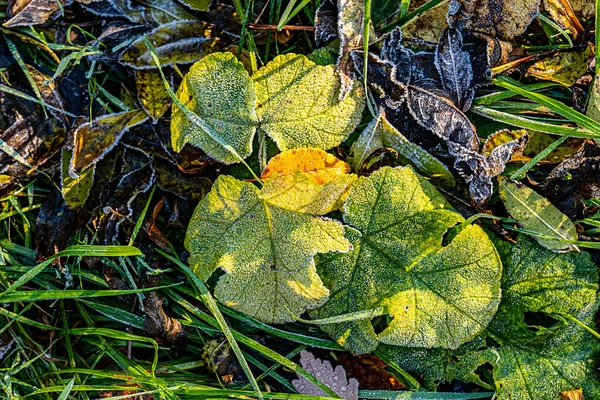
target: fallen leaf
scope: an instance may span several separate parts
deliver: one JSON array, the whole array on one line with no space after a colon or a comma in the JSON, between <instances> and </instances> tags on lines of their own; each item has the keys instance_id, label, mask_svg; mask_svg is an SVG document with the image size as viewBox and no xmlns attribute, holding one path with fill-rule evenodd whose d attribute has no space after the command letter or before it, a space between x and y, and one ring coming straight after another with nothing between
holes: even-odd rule
<instances>
[{"instance_id":1,"label":"fallen leaf","mask_svg":"<svg viewBox=\"0 0 600 400\"><path fill-rule=\"evenodd\" d=\"M308 311L311 318L321 319L383 307L389 319L385 327L377 332L370 319L321 325L322 329L341 345L357 354L372 352L381 342L398 346L455 348L477 336L487 325L495 313L500 299L500 281L501 263L492 243L480 227L472 224L462 231L446 246L442 246L443 236L448 229L464 220L449 204L433 185L407 167L394 168L384 167L366 178L361 178L353 187L342 209L345 226L345 236L353 246L349 253L320 256L318 271L331 293L329 301L319 308ZM448 322L440 325L439 320Z\"/></svg>"},{"instance_id":2,"label":"fallen leaf","mask_svg":"<svg viewBox=\"0 0 600 400\"><path fill-rule=\"evenodd\" d=\"M525 75L527 77L533 77L542 80L556 82L566 86L571 86L575 84L579 78L588 71L588 63L593 54L591 44L583 51L565 52L561 53L554 57L542 59L529 66Z\"/></svg>"},{"instance_id":3,"label":"fallen leaf","mask_svg":"<svg viewBox=\"0 0 600 400\"><path fill-rule=\"evenodd\" d=\"M171 105L171 99L164 85L159 72L151 70L137 70L135 73L137 92L139 101L144 109L152 119L155 122L167 112Z\"/></svg>"},{"instance_id":4,"label":"fallen leaf","mask_svg":"<svg viewBox=\"0 0 600 400\"><path fill-rule=\"evenodd\" d=\"M338 222L319 218L312 215L282 209L261 199L260 192L253 184L241 181L226 175L219 175L211 190L200 202L194 213L186 234L185 246L191 253L189 263L192 269L201 279L207 280L218 267L225 272L216 285L214 293L216 298L226 305L267 323L280 323L292 321L307 309L319 306L327 300L328 292L317 275L314 260L314 254L333 251L344 252L349 250L349 243L343 236L343 228Z\"/></svg>"},{"instance_id":5,"label":"fallen leaf","mask_svg":"<svg viewBox=\"0 0 600 400\"><path fill-rule=\"evenodd\" d=\"M584 400L583 392L581 388L580 388L578 389L577 389L561 392L559 394L561 398L561 400Z\"/></svg>"},{"instance_id":6,"label":"fallen leaf","mask_svg":"<svg viewBox=\"0 0 600 400\"><path fill-rule=\"evenodd\" d=\"M218 336L207 341L202 350L202 357L206 364L209 370L219 376L224 383L229 384L236 382L240 382L245 380L245 375L227 339L223 336Z\"/></svg>"},{"instance_id":7,"label":"fallen leaf","mask_svg":"<svg viewBox=\"0 0 600 400\"><path fill-rule=\"evenodd\" d=\"M220 50L222 46L220 36L214 32L214 28L206 23L197 21L176 21L159 26L148 33L147 37L153 45L162 67L177 64L187 64L195 62L208 54ZM145 43L145 38L141 37L133 42L119 58L119 63L135 69L157 69L156 65Z\"/></svg>"},{"instance_id":8,"label":"fallen leaf","mask_svg":"<svg viewBox=\"0 0 600 400\"><path fill-rule=\"evenodd\" d=\"M339 365L334 369L329 361L323 361L317 358L310 352L303 350L300 354L300 363L304 369L332 390L343 399L350 400L358 400L358 391L359 383L355 378L346 379L346 372L343 367ZM327 394L320 389L313 383L298 375L298 379L292 380L292 384L298 393L307 395L328 397Z\"/></svg>"},{"instance_id":9,"label":"fallen leaf","mask_svg":"<svg viewBox=\"0 0 600 400\"><path fill-rule=\"evenodd\" d=\"M499 192L504 204L508 211L513 217L524 229L543 236L543 237L534 236L537 241L545 247L554 251L561 252L573 250L578 250L576 245L563 242L559 240L573 241L578 239L575 225L570 220L567 216L563 214L545 198L538 194L530 188L520 183L512 181L503 177L498 178L500 183Z\"/></svg>"},{"instance_id":10,"label":"fallen leaf","mask_svg":"<svg viewBox=\"0 0 600 400\"><path fill-rule=\"evenodd\" d=\"M79 226L77 216L77 212L69 209L58 190L53 190L46 198L41 207L36 220L35 227L36 261L40 262L44 261L49 257L66 248L68 243L72 236L77 230Z\"/></svg>"},{"instance_id":11,"label":"fallen leaf","mask_svg":"<svg viewBox=\"0 0 600 400\"><path fill-rule=\"evenodd\" d=\"M340 77L341 83L339 94L339 99L342 100L352 91L354 80L354 74L352 62L350 55L351 50L361 45L363 41L364 34L363 30L364 6L363 2L356 0L338 0L338 16L337 20L338 28L338 34L340 41L339 55L336 67Z\"/></svg>"},{"instance_id":12,"label":"fallen leaf","mask_svg":"<svg viewBox=\"0 0 600 400\"><path fill-rule=\"evenodd\" d=\"M155 292L151 292L143 301L143 309L145 314L144 325L144 331L149 334L161 339L169 345L172 349L181 350L187 345L187 334L180 321L169 316L164 311L163 306L164 298L160 298Z\"/></svg>"},{"instance_id":13,"label":"fallen leaf","mask_svg":"<svg viewBox=\"0 0 600 400\"><path fill-rule=\"evenodd\" d=\"M344 352L337 358L337 363L343 366L348 375L356 379L364 390L398 390L405 389L405 385L398 380L395 375L387 371L388 365L378 357L372 354L354 355L348 352Z\"/></svg>"},{"instance_id":14,"label":"fallen leaf","mask_svg":"<svg viewBox=\"0 0 600 400\"><path fill-rule=\"evenodd\" d=\"M435 63L439 73L443 87L446 92L457 106L463 110L468 110L474 97L473 78L473 71L470 54L464 49L463 36L461 31L454 28L450 28L444 31L436 48L435 55Z\"/></svg>"},{"instance_id":15,"label":"fallen leaf","mask_svg":"<svg viewBox=\"0 0 600 400\"><path fill-rule=\"evenodd\" d=\"M491 34L505 40L511 40L525 32L525 31L532 21L538 14L541 0L452 0L448 16L451 26L462 25L469 30L482 32Z\"/></svg>"},{"instance_id":16,"label":"fallen leaf","mask_svg":"<svg viewBox=\"0 0 600 400\"><path fill-rule=\"evenodd\" d=\"M72 210L77 210L83 207L89 195L89 193L94 181L95 165L85 171L80 176L72 177L69 172L70 161L72 157L72 152L67 150L62 150L61 161L61 178L62 182L61 191L67 207Z\"/></svg>"},{"instance_id":17,"label":"fallen leaf","mask_svg":"<svg viewBox=\"0 0 600 400\"><path fill-rule=\"evenodd\" d=\"M324 0L316 11L314 23L315 31L315 42L317 47L320 47L338 36L338 14L337 1L331 0Z\"/></svg>"},{"instance_id":18,"label":"fallen leaf","mask_svg":"<svg viewBox=\"0 0 600 400\"><path fill-rule=\"evenodd\" d=\"M209 8L212 3L212 0L179 0L181 3L190 8L197 11L202 11L206 12L209 11Z\"/></svg>"},{"instance_id":19,"label":"fallen leaf","mask_svg":"<svg viewBox=\"0 0 600 400\"><path fill-rule=\"evenodd\" d=\"M312 147L327 150L342 143L359 123L364 106L364 92L359 84L344 100L338 100L341 88L340 80L336 76L334 67L317 65L304 56L293 54L287 54L276 57L252 77L256 88L257 113L261 127L277 144L282 151L295 148Z\"/></svg>"},{"instance_id":20,"label":"fallen leaf","mask_svg":"<svg viewBox=\"0 0 600 400\"><path fill-rule=\"evenodd\" d=\"M189 120L188 116L174 103L171 124L171 145L177 153L188 143L201 148L210 156L223 163L230 164L237 162L249 156L252 151L252 141L258 125L258 120L255 109L257 95L250 77L242 64L230 53L213 53L194 64L184 79L177 92L178 99L207 124L204 128ZM233 154L227 147L228 144L237 154Z\"/></svg>"},{"instance_id":21,"label":"fallen leaf","mask_svg":"<svg viewBox=\"0 0 600 400\"><path fill-rule=\"evenodd\" d=\"M261 177L265 181L259 198L275 206L292 211L315 215L325 215L341 206L351 186L357 179L357 175L349 174L351 166L322 150L309 148L288 150L271 159Z\"/></svg>"},{"instance_id":22,"label":"fallen leaf","mask_svg":"<svg viewBox=\"0 0 600 400\"><path fill-rule=\"evenodd\" d=\"M73 154L69 171L76 176L82 173L99 161L116 145L127 130L146 121L148 118L147 114L141 110L133 110L133 111L104 115L95 119L90 123L86 122L77 127L74 134L74 143Z\"/></svg>"},{"instance_id":23,"label":"fallen leaf","mask_svg":"<svg viewBox=\"0 0 600 400\"><path fill-rule=\"evenodd\" d=\"M556 23L565 30L569 30L575 40L584 32L584 29L576 15L569 1L570 0L544 0L544 7L545 9Z\"/></svg>"},{"instance_id":24,"label":"fallen leaf","mask_svg":"<svg viewBox=\"0 0 600 400\"><path fill-rule=\"evenodd\" d=\"M67 0L10 0L6 8L6 19L8 20L1 25L8 28L13 27L39 25L45 23L54 13L58 11L66 4Z\"/></svg>"},{"instance_id":25,"label":"fallen leaf","mask_svg":"<svg viewBox=\"0 0 600 400\"><path fill-rule=\"evenodd\" d=\"M189 21L194 20L194 16L190 13L176 0L146 0L138 2L135 4L130 0L109 0L111 6L115 8L120 15L119 16L126 18L132 22L152 26L157 26L177 21Z\"/></svg>"},{"instance_id":26,"label":"fallen leaf","mask_svg":"<svg viewBox=\"0 0 600 400\"><path fill-rule=\"evenodd\" d=\"M435 7L429 9L410 21L402 27L403 34L407 38L413 38L436 44L448 26L446 16L449 10L449 2L443 1L438 3ZM415 0L410 2L409 9L409 13L426 4L430 0Z\"/></svg>"}]
</instances>

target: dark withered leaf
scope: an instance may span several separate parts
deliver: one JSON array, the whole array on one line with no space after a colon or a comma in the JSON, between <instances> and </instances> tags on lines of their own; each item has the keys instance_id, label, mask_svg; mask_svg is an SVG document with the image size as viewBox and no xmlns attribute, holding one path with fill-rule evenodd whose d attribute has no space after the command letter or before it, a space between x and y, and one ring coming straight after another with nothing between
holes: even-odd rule
<instances>
[{"instance_id":1,"label":"dark withered leaf","mask_svg":"<svg viewBox=\"0 0 600 400\"><path fill-rule=\"evenodd\" d=\"M397 28L389 34L384 41L381 52L381 58L391 63L395 66L396 70L395 78L401 82L410 82L411 78L412 64L414 56L413 52L402 45L402 29Z\"/></svg>"},{"instance_id":2,"label":"dark withered leaf","mask_svg":"<svg viewBox=\"0 0 600 400\"><path fill-rule=\"evenodd\" d=\"M432 53L419 53L412 56L410 69L406 68L406 59L410 53L403 52L397 33L384 47L384 56L402 61L398 68L393 62L370 55L368 67L368 84L377 103L383 107L390 121L404 136L424 149L434 153L436 140L414 129L415 124L432 133L446 144L448 154L454 159L454 167L470 186L471 196L474 202L481 205L491 196L493 189L492 178L501 172L510 158L505 158L506 152L517 151L525 144L518 141L512 142L488 157L479 154L479 140L474 127L465 114L456 107L442 88L436 73ZM358 72L362 69L362 52L356 51L354 57ZM408 80L405 71L409 71Z\"/></svg>"},{"instance_id":3,"label":"dark withered leaf","mask_svg":"<svg viewBox=\"0 0 600 400\"><path fill-rule=\"evenodd\" d=\"M195 202L200 200L210 190L211 182L208 178L200 176L186 175L178 168L176 164L166 159L155 157L153 163L156 173L156 181L158 186L163 190L172 193L177 196L188 199Z\"/></svg>"},{"instance_id":4,"label":"dark withered leaf","mask_svg":"<svg viewBox=\"0 0 600 400\"><path fill-rule=\"evenodd\" d=\"M104 213L101 217L99 223L101 227L101 240L103 244L112 244L117 237L120 225L126 220L130 219L133 215L133 203L139 195L148 191L154 182L155 174L149 158L147 164L141 168L125 173L120 173L121 178L118 183L108 202L103 208ZM127 168L127 163L123 166Z\"/></svg>"},{"instance_id":5,"label":"dark withered leaf","mask_svg":"<svg viewBox=\"0 0 600 400\"><path fill-rule=\"evenodd\" d=\"M448 15L448 21L450 26L459 27L463 27L468 30L487 33L497 36L502 39L507 40L511 40L525 32L525 31L532 21L538 14L541 0L452 0Z\"/></svg>"},{"instance_id":6,"label":"dark withered leaf","mask_svg":"<svg viewBox=\"0 0 600 400\"><path fill-rule=\"evenodd\" d=\"M72 235L78 228L78 223L77 212L69 209L58 190L53 190L43 203L37 216L35 232L36 254L37 263L43 261L58 252L64 249Z\"/></svg>"},{"instance_id":7,"label":"dark withered leaf","mask_svg":"<svg viewBox=\"0 0 600 400\"><path fill-rule=\"evenodd\" d=\"M113 8L117 10L122 16L132 22L154 27L176 21L193 20L194 17L188 10L175 0L146 0L142 1L134 0L109 0Z\"/></svg>"},{"instance_id":8,"label":"dark withered leaf","mask_svg":"<svg viewBox=\"0 0 600 400\"><path fill-rule=\"evenodd\" d=\"M171 99L165 87L158 71L150 70L135 70L136 85L138 94L138 98L141 104L144 109L152 119L155 122L167 112L171 105Z\"/></svg>"},{"instance_id":9,"label":"dark withered leaf","mask_svg":"<svg viewBox=\"0 0 600 400\"><path fill-rule=\"evenodd\" d=\"M9 0L6 10L7 21L2 24L5 27L12 27L38 25L45 23L52 15L61 9L61 4L56 0Z\"/></svg>"},{"instance_id":10,"label":"dark withered leaf","mask_svg":"<svg viewBox=\"0 0 600 400\"><path fill-rule=\"evenodd\" d=\"M444 31L436 48L435 55L435 64L438 70L444 90L450 95L450 97L459 108L463 110L468 110L474 97L473 80L473 71L470 54L464 47L462 32L458 29L454 28L449 28Z\"/></svg>"},{"instance_id":11,"label":"dark withered leaf","mask_svg":"<svg viewBox=\"0 0 600 400\"><path fill-rule=\"evenodd\" d=\"M572 219L579 219L586 216L587 210L583 202L587 199L592 198L600 198L600 147L592 142L586 142L580 151L562 162L555 168L551 172L547 177L536 186L536 191L553 202L562 212Z\"/></svg>"},{"instance_id":12,"label":"dark withered leaf","mask_svg":"<svg viewBox=\"0 0 600 400\"><path fill-rule=\"evenodd\" d=\"M197 61L209 53L220 50L224 44L214 28L206 23L197 21L178 21L159 26L147 34L148 38L155 48L158 57L162 66L177 64L188 64ZM119 60L122 64L137 69L152 69L157 68L143 38L139 38L133 42L129 48L122 54Z\"/></svg>"},{"instance_id":13,"label":"dark withered leaf","mask_svg":"<svg viewBox=\"0 0 600 400\"><path fill-rule=\"evenodd\" d=\"M38 115L32 115L28 117L17 121L6 130L0 134L0 139L4 141L10 148L12 148L21 161L16 160L13 156L4 152L0 152L0 174L9 176L18 180L28 180L32 172L42 166L52 157L59 152L67 137L66 129L56 120L51 118L40 120ZM20 162L25 160L26 164Z\"/></svg>"},{"instance_id":14,"label":"dark withered leaf","mask_svg":"<svg viewBox=\"0 0 600 400\"><path fill-rule=\"evenodd\" d=\"M100 1L88 2L82 2L78 1L83 9L93 14L101 17L110 18L115 17L120 18L118 17L124 18L123 14L108 0L98 0Z\"/></svg>"},{"instance_id":15,"label":"dark withered leaf","mask_svg":"<svg viewBox=\"0 0 600 400\"><path fill-rule=\"evenodd\" d=\"M338 14L337 3L332 0L324 0L316 11L314 23L315 31L315 41L318 48L322 46L331 40L337 37L338 33Z\"/></svg>"},{"instance_id":16,"label":"dark withered leaf","mask_svg":"<svg viewBox=\"0 0 600 400\"><path fill-rule=\"evenodd\" d=\"M68 125L68 119L64 112L58 110L67 111L62 97L57 87L57 83L55 81L51 81L51 76L41 72L34 67L29 65L26 65L30 75L39 91L42 99L46 104L55 108L48 111L58 120L62 122L65 126Z\"/></svg>"},{"instance_id":17,"label":"dark withered leaf","mask_svg":"<svg viewBox=\"0 0 600 400\"><path fill-rule=\"evenodd\" d=\"M95 119L91 124L86 122L78 127L74 134L74 143L73 156L71 163L70 172L77 175L82 173L103 158L119 141L122 136L129 128L142 123L148 119L147 114L141 110L134 110L132 111L105 115Z\"/></svg>"},{"instance_id":18,"label":"dark withered leaf","mask_svg":"<svg viewBox=\"0 0 600 400\"><path fill-rule=\"evenodd\" d=\"M85 76L85 68L81 64L60 78L57 82L57 89L59 94L63 100L66 110L70 113L77 116L82 115L89 104L88 80Z\"/></svg>"},{"instance_id":19,"label":"dark withered leaf","mask_svg":"<svg viewBox=\"0 0 600 400\"><path fill-rule=\"evenodd\" d=\"M144 309L146 316L144 323L144 331L153 336L157 337L168 344L172 348L179 350L185 348L187 341L187 334L182 325L178 320L167 315L164 311L163 306L164 298L160 298L155 292L151 292L143 301Z\"/></svg>"},{"instance_id":20,"label":"dark withered leaf","mask_svg":"<svg viewBox=\"0 0 600 400\"><path fill-rule=\"evenodd\" d=\"M182 4L194 10L208 12L213 0L179 0Z\"/></svg>"}]
</instances>

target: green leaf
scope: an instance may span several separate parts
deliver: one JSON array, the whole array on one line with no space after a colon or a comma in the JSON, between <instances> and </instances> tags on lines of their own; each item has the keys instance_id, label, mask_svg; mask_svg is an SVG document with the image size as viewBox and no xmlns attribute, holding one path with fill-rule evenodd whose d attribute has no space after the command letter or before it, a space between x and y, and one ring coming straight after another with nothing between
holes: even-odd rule
<instances>
[{"instance_id":1,"label":"green leaf","mask_svg":"<svg viewBox=\"0 0 600 400\"><path fill-rule=\"evenodd\" d=\"M326 150L338 145L343 142L359 123L364 105L364 92L358 84L352 93L343 100L339 102L340 81L333 65L319 66L303 55L288 54L279 56L258 71L253 77L256 89L257 112L262 128L277 144L282 151L294 148L314 147Z\"/></svg>"},{"instance_id":2,"label":"green leaf","mask_svg":"<svg viewBox=\"0 0 600 400\"><path fill-rule=\"evenodd\" d=\"M524 320L526 313L536 312L553 313L568 313L589 326L593 326L594 316L597 310L598 271L588 253L556 254L537 245L533 240L521 235L517 246L497 239L495 243L505 268L502 284L503 298L497 315L488 328L492 335L503 344L498 350L498 356L494 361L493 375L499 390L498 399L554 400L559 392L583 387L586 398L597 398L600 390L598 379L594 377L596 353L599 347L599 341L578 325L571 322L566 327L548 328L539 332L529 329Z\"/></svg>"},{"instance_id":3,"label":"green leaf","mask_svg":"<svg viewBox=\"0 0 600 400\"><path fill-rule=\"evenodd\" d=\"M355 170L359 170L366 159L376 150L380 148L387 147L391 148L395 150L404 157L421 173L429 177L436 179L445 186L450 187L454 186L456 181L445 165L419 146L405 138L395 127L388 122L386 116L381 114L378 118L374 119L365 129L353 145L351 149L352 157L348 157L348 162L353 166Z\"/></svg>"},{"instance_id":4,"label":"green leaf","mask_svg":"<svg viewBox=\"0 0 600 400\"><path fill-rule=\"evenodd\" d=\"M405 349L392 346L383 346L378 350L409 372L423 376L427 388L434 389L440 383L457 379L490 388L490 383L482 381L482 377L476 371L480 365L488 363L494 367L492 373L499 399L550 400L558 399L558 392L583 387L586 398L597 398L600 387L595 371L599 341L576 323L558 324L549 328L541 329L526 324L525 318L532 313L569 313L585 324L593 326L593 317L597 310L598 271L588 253L557 254L538 245L533 239L520 235L516 245L496 238L493 241L503 262L502 299L497 313L483 335L453 351L438 349ZM489 335L494 340L483 340Z\"/></svg>"},{"instance_id":5,"label":"green leaf","mask_svg":"<svg viewBox=\"0 0 600 400\"><path fill-rule=\"evenodd\" d=\"M251 183L241 182L230 176L221 175L215 182L211 192L198 204L188 228L185 244L191 255L189 262L194 272L203 280L207 280L218 267L226 272L219 280L215 288L215 297L226 305L268 323L281 323L293 320L307 309L319 306L327 300L328 292L317 275L314 260L314 254L332 251L344 252L349 250L349 243L343 236L343 228L338 222L283 209L270 204L261 198L259 190Z\"/></svg>"},{"instance_id":6,"label":"green leaf","mask_svg":"<svg viewBox=\"0 0 600 400\"><path fill-rule=\"evenodd\" d=\"M562 251L577 250L576 245L563 242L577 240L577 234L575 226L566 215L563 214L545 198L538 194L527 186L503 177L499 177L500 186L499 191L501 197L507 210L524 229L538 233L544 237L535 237L541 245L555 251Z\"/></svg>"},{"instance_id":7,"label":"green leaf","mask_svg":"<svg viewBox=\"0 0 600 400\"><path fill-rule=\"evenodd\" d=\"M179 152L187 142L201 148L212 157L224 163L230 164L240 161L237 156L223 146L223 142L229 145L244 159L252 153L252 142L258 122L255 110L255 91L250 77L242 64L230 53L213 53L192 66L177 92L178 99L189 109L203 119L212 132L208 132L192 122L178 106L174 105L171 123L172 145L174 150Z\"/></svg>"},{"instance_id":8,"label":"green leaf","mask_svg":"<svg viewBox=\"0 0 600 400\"><path fill-rule=\"evenodd\" d=\"M446 246L442 245L443 234L449 229L464 220L432 185L407 167L393 169L386 167L359 181L354 185L343 207L345 222L353 227L346 227L346 236L354 248L348 254L323 256L319 264L319 272L331 294L331 299L322 307L309 313L314 318L324 318L371 309L381 306L386 307L392 321L378 334L369 320L321 327L343 346L356 353L364 353L374 350L379 342L408 347L432 347L455 348L473 338L485 328L495 313L500 299L500 282L501 264L496 251L488 237L478 226L470 225L463 230Z\"/></svg>"},{"instance_id":9,"label":"green leaf","mask_svg":"<svg viewBox=\"0 0 600 400\"><path fill-rule=\"evenodd\" d=\"M61 157L61 169L62 185L61 192L66 204L69 209L76 210L80 209L85 203L89 195L90 190L94 182L95 165L74 178L69 173L69 169L72 152L67 150L62 150Z\"/></svg>"}]
</instances>

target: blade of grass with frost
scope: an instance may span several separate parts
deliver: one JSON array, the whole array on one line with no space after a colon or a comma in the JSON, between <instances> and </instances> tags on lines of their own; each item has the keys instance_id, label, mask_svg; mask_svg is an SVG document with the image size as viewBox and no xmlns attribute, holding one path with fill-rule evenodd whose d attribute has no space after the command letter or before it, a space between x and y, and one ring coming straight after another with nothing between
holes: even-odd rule
<instances>
[{"instance_id":1,"label":"blade of grass with frost","mask_svg":"<svg viewBox=\"0 0 600 400\"><path fill-rule=\"evenodd\" d=\"M540 12L537 16L540 20L549 25L557 31L558 31L558 34L548 38L551 39L555 36L560 35L561 35L566 39L570 46L571 47L573 47L573 43L568 33L557 24L553 21L541 13Z\"/></svg>"},{"instance_id":2,"label":"blade of grass with frost","mask_svg":"<svg viewBox=\"0 0 600 400\"><path fill-rule=\"evenodd\" d=\"M136 256L142 255L139 249L131 246L101 246L79 245L77 246L71 246L64 250L52 256L47 260L30 269L29 271L24 274L0 295L2 296L12 292L33 278L51 264L53 260L60 257L75 256L95 256L99 257Z\"/></svg>"},{"instance_id":3,"label":"blade of grass with frost","mask_svg":"<svg viewBox=\"0 0 600 400\"><path fill-rule=\"evenodd\" d=\"M179 260L156 248L156 251L165 257L170 261L179 266L194 286L203 302L216 319L217 327L219 327L229 343L240 365L246 376L252 385L254 392L253 394L263 400L263 395L237 342L222 314L219 309L216 301L204 283L199 278L196 274L191 271L189 267ZM158 58L154 59L158 64Z\"/></svg>"},{"instance_id":4,"label":"blade of grass with frost","mask_svg":"<svg viewBox=\"0 0 600 400\"><path fill-rule=\"evenodd\" d=\"M148 292L155 290L164 289L181 284L183 283L176 283L171 285L159 286L152 288L129 289L119 290L87 290L83 289L69 290L33 290L19 291L8 293L0 293L0 303L32 302L42 300L56 300L65 299L88 298L113 297Z\"/></svg>"},{"instance_id":5,"label":"blade of grass with frost","mask_svg":"<svg viewBox=\"0 0 600 400\"><path fill-rule=\"evenodd\" d=\"M164 86L172 100L187 117L196 125L203 130L208 133L211 138L228 151L242 163L251 173L257 182L261 183L260 179L234 148L226 143L217 132L212 129L205 121L192 111L189 109L180 101L172 90L165 76L155 50L153 46L150 42L147 36L145 36L144 41L151 54L154 62L157 67L163 81Z\"/></svg>"},{"instance_id":6,"label":"blade of grass with frost","mask_svg":"<svg viewBox=\"0 0 600 400\"><path fill-rule=\"evenodd\" d=\"M77 116L73 114L59 108L50 105L43 102L32 96L26 94L8 86L0 84L0 91L13 95L20 98L28 100L41 105L45 105L48 109L64 114L72 118L77 118Z\"/></svg>"},{"instance_id":7,"label":"blade of grass with frost","mask_svg":"<svg viewBox=\"0 0 600 400\"><path fill-rule=\"evenodd\" d=\"M501 91L485 95L478 97L473 100L473 105L491 105L496 102L517 96L519 94L509 90ZM552 87L561 86L560 84L552 82L542 82L534 84L528 85L523 85L522 88L526 90L532 91L536 91L546 89Z\"/></svg>"},{"instance_id":8,"label":"blade of grass with frost","mask_svg":"<svg viewBox=\"0 0 600 400\"><path fill-rule=\"evenodd\" d=\"M474 113L496 121L521 128L528 129L540 132L558 135L570 135L573 137L588 139L598 139L600 136L587 129L578 128L575 132L572 126L563 126L532 120L532 119L496 110L480 105L474 105L471 109Z\"/></svg>"},{"instance_id":9,"label":"blade of grass with frost","mask_svg":"<svg viewBox=\"0 0 600 400\"><path fill-rule=\"evenodd\" d=\"M48 118L48 116L46 108L46 104L43 99L39 90L27 66L23 60L15 44L8 37L4 36L5 41L13 57L16 61L20 68L24 74L31 87L39 102L42 107L45 117Z\"/></svg>"},{"instance_id":10,"label":"blade of grass with frost","mask_svg":"<svg viewBox=\"0 0 600 400\"><path fill-rule=\"evenodd\" d=\"M112 338L115 339L129 341L135 341L152 344L154 351L154 356L151 371L153 377L158 363L158 349L159 351L158 343L153 339L124 332L105 328L73 328L63 333L77 336L94 335Z\"/></svg>"},{"instance_id":11,"label":"blade of grass with frost","mask_svg":"<svg viewBox=\"0 0 600 400\"><path fill-rule=\"evenodd\" d=\"M301 375L314 384L328 395L335 398L339 398L337 394L301 367L295 363L276 352L234 330L229 330L235 339L247 346L260 353L264 356L288 368L299 375ZM217 320L204 313L199 309L188 302L176 293L172 292L171 298L185 309L205 322L216 328L220 327Z\"/></svg>"},{"instance_id":12,"label":"blade of grass with frost","mask_svg":"<svg viewBox=\"0 0 600 400\"><path fill-rule=\"evenodd\" d=\"M577 247L596 249L600 249L600 242L593 242L577 240L557 239L551 236L545 235L538 232L522 228L515 228L511 226L504 224L503 227L508 230L525 234L532 237L537 238L548 240L554 240L561 243L570 244L574 245Z\"/></svg>"},{"instance_id":13,"label":"blade of grass with frost","mask_svg":"<svg viewBox=\"0 0 600 400\"><path fill-rule=\"evenodd\" d=\"M500 76L492 81L496 85L510 90L547 107L551 110L565 118L591 131L595 134L594 139L600 139L600 124L592 119L582 114L560 102L544 95L526 90L517 85L520 83L505 76Z\"/></svg>"},{"instance_id":14,"label":"blade of grass with frost","mask_svg":"<svg viewBox=\"0 0 600 400\"><path fill-rule=\"evenodd\" d=\"M57 400L67 400L68 397L72 390L75 383L75 378L73 378L65 387L61 392Z\"/></svg>"},{"instance_id":15,"label":"blade of grass with frost","mask_svg":"<svg viewBox=\"0 0 600 400\"><path fill-rule=\"evenodd\" d=\"M513 180L520 180L525 178L527 171L534 167L537 163L543 159L553 151L570 137L568 134L561 137L552 143L539 153L535 156L518 170L512 174L510 178Z\"/></svg>"},{"instance_id":16,"label":"blade of grass with frost","mask_svg":"<svg viewBox=\"0 0 600 400\"><path fill-rule=\"evenodd\" d=\"M381 306L373 309L359 311L337 316L320 319L311 320L307 320L293 316L298 321L306 324L323 325L332 324L370 319L380 316L385 315L389 312L386 307Z\"/></svg>"}]
</instances>

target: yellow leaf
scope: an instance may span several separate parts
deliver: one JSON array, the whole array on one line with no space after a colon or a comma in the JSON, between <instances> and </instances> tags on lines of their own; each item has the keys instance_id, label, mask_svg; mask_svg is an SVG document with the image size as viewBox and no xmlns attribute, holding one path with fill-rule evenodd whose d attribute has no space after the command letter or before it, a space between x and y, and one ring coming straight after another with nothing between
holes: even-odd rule
<instances>
[{"instance_id":1,"label":"yellow leaf","mask_svg":"<svg viewBox=\"0 0 600 400\"><path fill-rule=\"evenodd\" d=\"M593 54L591 47L589 46L583 51L578 51L561 53L557 56L540 60L529 67L525 77L533 77L543 80L556 82L566 86L571 86L583 75L588 71L588 63Z\"/></svg>"},{"instance_id":2,"label":"yellow leaf","mask_svg":"<svg viewBox=\"0 0 600 400\"><path fill-rule=\"evenodd\" d=\"M579 389L561 392L559 394L561 398L561 400L584 400L582 389L581 388Z\"/></svg>"},{"instance_id":3,"label":"yellow leaf","mask_svg":"<svg viewBox=\"0 0 600 400\"><path fill-rule=\"evenodd\" d=\"M351 168L349 164L322 150L309 148L303 148L286 151L275 157L270 161L262 176L264 183L260 198L270 204L291 211L307 214L324 215L339 208L344 201L351 187L358 177L353 174L348 174Z\"/></svg>"},{"instance_id":4,"label":"yellow leaf","mask_svg":"<svg viewBox=\"0 0 600 400\"><path fill-rule=\"evenodd\" d=\"M575 40L579 36L584 30L571 5L569 0L544 0L544 5L546 10L551 16L554 21L564 29L570 30Z\"/></svg>"},{"instance_id":5,"label":"yellow leaf","mask_svg":"<svg viewBox=\"0 0 600 400\"><path fill-rule=\"evenodd\" d=\"M266 179L276 175L293 175L297 172L306 173L312 182L319 184L324 184L330 182L339 176L350 172L350 165L347 163L324 151L319 149L306 148L287 150L271 159L261 177L261 179Z\"/></svg>"}]
</instances>

